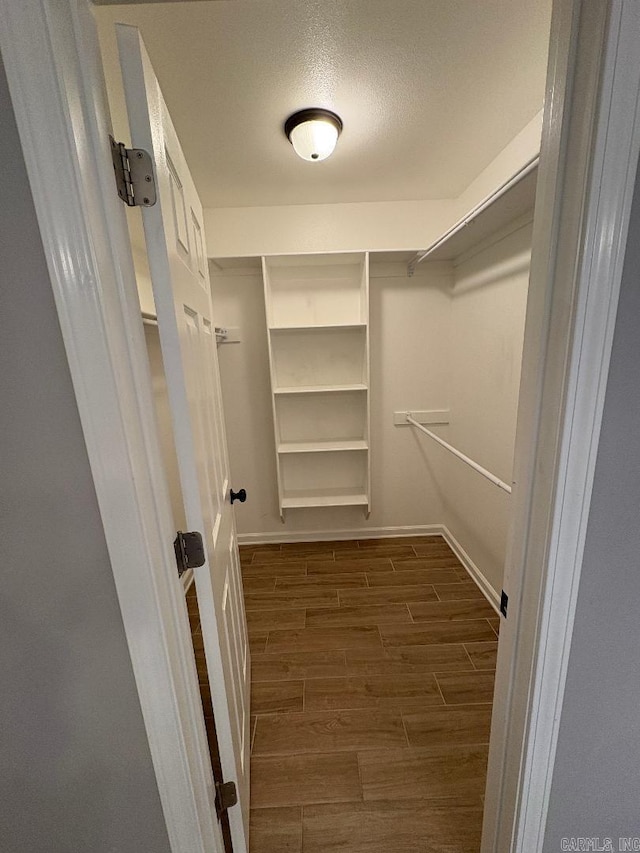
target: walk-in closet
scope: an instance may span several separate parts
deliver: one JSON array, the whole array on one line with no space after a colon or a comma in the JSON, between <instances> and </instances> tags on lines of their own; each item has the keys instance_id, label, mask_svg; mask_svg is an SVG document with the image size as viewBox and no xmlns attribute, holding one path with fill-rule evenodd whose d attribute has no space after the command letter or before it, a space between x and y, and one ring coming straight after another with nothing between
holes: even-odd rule
<instances>
[{"instance_id":1,"label":"walk-in closet","mask_svg":"<svg viewBox=\"0 0 640 853\"><path fill-rule=\"evenodd\" d=\"M481 840L498 638L509 603L505 583L514 482L513 468L543 112L550 4L439 2L270 3L221 1L104 7L96 11L115 132L137 149L135 113L144 87L152 93L149 138L165 160L158 183L162 213L130 211L129 221L162 461L184 567L181 579L219 807L232 776L236 792L219 811L226 853L479 853ZM211 299L204 313L167 303L163 267L184 270ZM190 563L182 532L193 528L192 487L206 505L209 487L223 498L206 514L202 564ZM334 153L306 153L294 120L316 109L333 134ZM172 343L193 377L183 398L175 388ZM169 233L169 250L146 256L162 225ZM153 123L161 113L168 147L163 148ZM134 26L147 47L132 55ZM189 408L193 436L184 438L184 409Z\"/></svg>"},{"instance_id":2,"label":"walk-in closet","mask_svg":"<svg viewBox=\"0 0 640 853\"><path fill-rule=\"evenodd\" d=\"M479 851L499 619L510 515L514 445L528 281L537 166L535 149L518 171L487 194L420 252L310 255L213 260L212 291L218 324L242 340L218 347L230 454L251 497L237 517L252 657L253 846L268 852L285 843L304 852L418 850L449 842L454 850ZM334 293L346 259L359 274ZM287 274L285 292L274 295L273 270ZM278 314L273 302L286 294L292 311Z\"/></svg>"},{"instance_id":3,"label":"walk-in closet","mask_svg":"<svg viewBox=\"0 0 640 853\"><path fill-rule=\"evenodd\" d=\"M278 542L282 535L300 542L316 531L319 539L338 533L345 537L430 534L444 535L497 607L505 556L538 158L535 149L516 172L467 210L424 249L410 252L325 253L212 260L212 290L218 326L231 331L232 342L221 340L218 350L231 461L252 496L236 519L241 543ZM539 126L537 120L529 129L532 141Z\"/></svg>"}]
</instances>

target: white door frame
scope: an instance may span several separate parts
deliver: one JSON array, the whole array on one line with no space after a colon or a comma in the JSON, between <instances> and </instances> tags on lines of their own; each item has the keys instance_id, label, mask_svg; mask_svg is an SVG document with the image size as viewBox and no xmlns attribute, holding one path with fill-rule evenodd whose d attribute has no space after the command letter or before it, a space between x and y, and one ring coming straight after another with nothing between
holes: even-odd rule
<instances>
[{"instance_id":1,"label":"white door frame","mask_svg":"<svg viewBox=\"0 0 640 853\"><path fill-rule=\"evenodd\" d=\"M640 18L635 0L556 0L532 264L532 295L528 308L516 461L515 520L508 561L509 619L502 625L482 853L541 850L594 467L640 135L638 124ZM143 339L125 218L113 189L108 143L101 132L107 115L99 55L89 0L0 0L0 41L83 428L171 845L176 853L218 850L215 827L203 806L212 801L211 781L199 750L206 749L192 660L176 585L168 582L173 561L169 543L159 541L160 520L169 506L157 443ZM603 12L609 15L612 26L605 28Z\"/></svg>"},{"instance_id":2,"label":"white door frame","mask_svg":"<svg viewBox=\"0 0 640 853\"><path fill-rule=\"evenodd\" d=\"M505 589L509 595L508 618L501 624L481 853L532 853L542 850L596 458L640 142L640 5L634 0L555 0L554 4L542 144L534 226L514 470L513 518L506 564Z\"/></svg>"},{"instance_id":3,"label":"white door frame","mask_svg":"<svg viewBox=\"0 0 640 853\"><path fill-rule=\"evenodd\" d=\"M215 793L182 584L178 581L172 543L163 541L162 532L171 529L169 498L157 438L150 378L125 212L115 192L107 127L111 127L93 14L88 0L0 0L0 43L89 458L127 640L171 848L176 853L223 853L224 847L214 807Z\"/></svg>"}]
</instances>

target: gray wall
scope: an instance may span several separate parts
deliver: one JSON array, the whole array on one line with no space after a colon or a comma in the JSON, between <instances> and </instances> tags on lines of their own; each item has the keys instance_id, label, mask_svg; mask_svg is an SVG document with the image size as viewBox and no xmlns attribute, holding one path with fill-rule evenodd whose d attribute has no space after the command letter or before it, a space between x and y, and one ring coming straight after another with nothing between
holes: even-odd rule
<instances>
[{"instance_id":1,"label":"gray wall","mask_svg":"<svg viewBox=\"0 0 640 853\"><path fill-rule=\"evenodd\" d=\"M617 851L619 836L640 836L640 179L636 188L596 469L577 610L543 853L557 853L563 836L611 837Z\"/></svg>"},{"instance_id":2,"label":"gray wall","mask_svg":"<svg viewBox=\"0 0 640 853\"><path fill-rule=\"evenodd\" d=\"M0 611L0 850L10 853L135 853L165 853L169 846L72 386L3 70L0 63L0 239L0 402L0 537L3 560Z\"/></svg>"}]
</instances>

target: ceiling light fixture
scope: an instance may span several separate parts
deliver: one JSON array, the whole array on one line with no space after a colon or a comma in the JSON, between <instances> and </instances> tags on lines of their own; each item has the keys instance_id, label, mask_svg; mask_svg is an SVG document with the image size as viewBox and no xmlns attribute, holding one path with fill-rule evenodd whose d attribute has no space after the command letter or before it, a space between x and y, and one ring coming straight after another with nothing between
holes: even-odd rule
<instances>
[{"instance_id":1,"label":"ceiling light fixture","mask_svg":"<svg viewBox=\"0 0 640 853\"><path fill-rule=\"evenodd\" d=\"M285 121L284 130L286 135L298 156L307 161L316 162L328 158L334 150L339 136L344 126L339 116L329 110L318 108L309 108L294 113Z\"/></svg>"}]
</instances>

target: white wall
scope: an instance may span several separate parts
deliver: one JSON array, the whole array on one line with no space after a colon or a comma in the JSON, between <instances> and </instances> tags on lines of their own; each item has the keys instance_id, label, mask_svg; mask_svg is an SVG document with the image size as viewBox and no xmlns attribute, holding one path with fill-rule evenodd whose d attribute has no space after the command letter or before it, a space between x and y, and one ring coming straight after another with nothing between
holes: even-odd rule
<instances>
[{"instance_id":1,"label":"white wall","mask_svg":"<svg viewBox=\"0 0 640 853\"><path fill-rule=\"evenodd\" d=\"M618 851L618 837L640 838L638 796L638 745L640 741L640 653L638 611L640 596L640 526L637 519L640 500L640 394L638 390L640 370L640 287L640 176L639 172L632 212L596 466L565 690L543 852L552 853L560 849L561 839L572 836L612 838Z\"/></svg>"},{"instance_id":2,"label":"white wall","mask_svg":"<svg viewBox=\"0 0 640 853\"><path fill-rule=\"evenodd\" d=\"M526 223L514 232L468 257L456 266L452 303L451 337L449 343L451 424L441 432L452 444L506 482L511 482L531 244L531 223ZM444 451L431 447L430 456L437 456L443 485L445 524L496 592L501 590L510 512L510 496Z\"/></svg>"},{"instance_id":3,"label":"white wall","mask_svg":"<svg viewBox=\"0 0 640 853\"><path fill-rule=\"evenodd\" d=\"M3 639L0 649L0 848L8 853L59 853L65 851L169 853L169 844L84 440L39 232L3 71L0 63L0 155L11 167L0 171L0 268L2 272L0 303L3 331L0 341L0 435L0 533L4 559L0 611Z\"/></svg>"},{"instance_id":4,"label":"white wall","mask_svg":"<svg viewBox=\"0 0 640 853\"><path fill-rule=\"evenodd\" d=\"M443 514L441 486L433 476L428 459L411 429L393 427L392 411L404 408L421 408L426 399L436 408L447 407L446 350L449 332L451 271L447 264L423 264L415 277L408 278L404 265L372 265L370 286L372 514L367 522L361 508L289 510L283 526L278 509L263 284L259 270L237 270L221 274L212 269L212 287L216 325L240 327L242 342L218 347L233 488L246 487L249 499L235 513L240 534L281 533L310 530L348 530L441 523Z\"/></svg>"},{"instance_id":5,"label":"white wall","mask_svg":"<svg viewBox=\"0 0 640 853\"><path fill-rule=\"evenodd\" d=\"M380 252L425 249L447 229L495 189L509 179L526 163L539 153L542 118L541 111L514 138L477 177L458 198L345 204L324 204L206 209L204 213L207 246L210 257L251 257L263 255L350 251Z\"/></svg>"},{"instance_id":6,"label":"white wall","mask_svg":"<svg viewBox=\"0 0 640 853\"><path fill-rule=\"evenodd\" d=\"M455 200L438 200L275 206L268 207L205 209L204 214L207 247L210 257L246 257L275 254L291 254L320 252L413 250L428 245L440 235L444 225L455 219L457 208Z\"/></svg>"}]
</instances>

